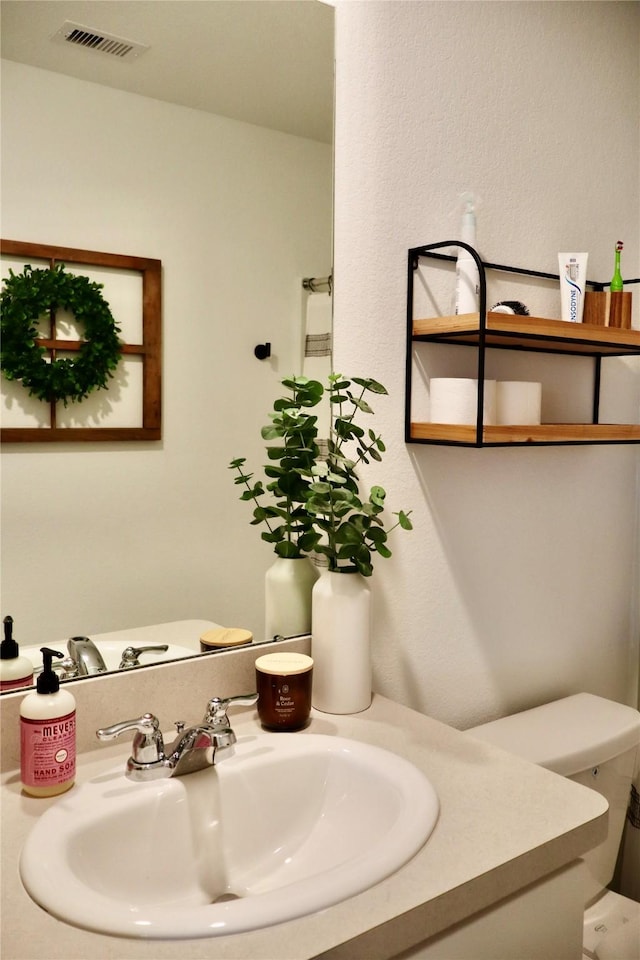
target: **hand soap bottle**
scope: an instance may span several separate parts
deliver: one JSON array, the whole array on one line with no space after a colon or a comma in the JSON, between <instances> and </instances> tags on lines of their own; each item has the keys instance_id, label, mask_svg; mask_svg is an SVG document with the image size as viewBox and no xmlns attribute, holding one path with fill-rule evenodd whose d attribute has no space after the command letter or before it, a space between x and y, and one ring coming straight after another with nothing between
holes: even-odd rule
<instances>
[{"instance_id":1,"label":"hand soap bottle","mask_svg":"<svg viewBox=\"0 0 640 960\"><path fill-rule=\"evenodd\" d=\"M0 645L0 692L3 692L31 685L33 680L33 665L27 657L20 656L18 644L12 637L13 625L13 620L12 616L5 616L4 621L4 638Z\"/></svg>"},{"instance_id":2,"label":"hand soap bottle","mask_svg":"<svg viewBox=\"0 0 640 960\"><path fill-rule=\"evenodd\" d=\"M21 778L24 792L36 797L52 797L64 792L74 785L75 778L76 756L76 706L74 697L67 690L60 690L59 678L52 668L52 657L64 657L62 653L42 647L44 670L38 677L36 692L27 695L22 702L20 710L21 758Z\"/></svg>"}]
</instances>

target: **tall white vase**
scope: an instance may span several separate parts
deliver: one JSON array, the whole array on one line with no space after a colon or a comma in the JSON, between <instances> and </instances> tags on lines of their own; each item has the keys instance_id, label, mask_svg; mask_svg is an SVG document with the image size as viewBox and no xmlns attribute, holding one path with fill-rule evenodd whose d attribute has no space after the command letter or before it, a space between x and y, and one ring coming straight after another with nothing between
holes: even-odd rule
<instances>
[{"instance_id":1,"label":"tall white vase","mask_svg":"<svg viewBox=\"0 0 640 960\"><path fill-rule=\"evenodd\" d=\"M278 557L265 574L265 639L271 639L277 635L287 637L311 633L311 601L312 589L319 573L308 558L290 559Z\"/></svg>"},{"instance_id":2,"label":"tall white vase","mask_svg":"<svg viewBox=\"0 0 640 960\"><path fill-rule=\"evenodd\" d=\"M312 602L312 655L314 662L312 704L318 710L329 713L346 714L361 712L370 706L372 681L370 616L371 594L367 580L358 573L341 573L324 571L314 586Z\"/></svg>"}]
</instances>

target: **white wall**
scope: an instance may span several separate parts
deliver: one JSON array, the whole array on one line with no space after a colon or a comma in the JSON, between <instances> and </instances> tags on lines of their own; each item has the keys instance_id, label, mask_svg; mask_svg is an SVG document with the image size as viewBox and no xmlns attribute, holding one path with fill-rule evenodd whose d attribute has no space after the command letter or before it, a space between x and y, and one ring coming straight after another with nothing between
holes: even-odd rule
<instances>
[{"instance_id":1,"label":"white wall","mask_svg":"<svg viewBox=\"0 0 640 960\"><path fill-rule=\"evenodd\" d=\"M392 2L337 2L336 251L336 368L378 377L392 395L373 404L390 453L366 478L386 486L391 509L413 508L414 533L393 535L394 559L378 563L375 575L375 685L383 692L460 727L582 688L632 703L638 686L638 448L622 446L476 450L414 446L403 443L405 249L458 232L457 194L472 187L481 195L478 245L485 258L554 271L558 249L588 249L592 276L609 277L615 240L625 240L625 275L640 275L638 215L638 6L631 3ZM290 370L276 325L292 315L300 294L290 277L329 270L330 150L315 144L5 62L3 68L3 237L162 258L164 266L164 441L160 444L3 448L3 611L15 616L17 637L25 642L191 616L232 620L239 585L248 620L260 621L262 570L271 557L229 487L228 459L242 453L262 463L259 435L276 377ZM613 362L622 377L606 381L607 404L636 420L640 395L638 365ZM268 338L277 345L276 372L252 358L254 343ZM571 360L552 363L559 382L575 383ZM287 272L274 274L275 248L283 248ZM310 231L319 207L325 212L320 228Z\"/></svg>"},{"instance_id":2,"label":"white wall","mask_svg":"<svg viewBox=\"0 0 640 960\"><path fill-rule=\"evenodd\" d=\"M232 457L246 455L255 469L265 460L260 433L281 377L298 370L301 277L328 275L331 262L332 150L325 145L4 61L2 79L2 237L161 259L163 264L163 440L159 443L8 445L3 448L2 503L2 612L14 616L17 640L32 643L160 621L195 617L263 629L263 574L273 555L250 524L250 509L239 501L227 464ZM252 354L256 342L271 341L275 357L261 364Z\"/></svg>"},{"instance_id":3,"label":"white wall","mask_svg":"<svg viewBox=\"0 0 640 960\"><path fill-rule=\"evenodd\" d=\"M638 625L638 446L470 449L410 445L403 443L404 332L406 248L458 235L458 195L471 188L481 196L477 245L486 259L557 273L557 250L589 250L591 277L609 279L616 239L624 239L625 276L639 276L639 112L638 43L640 8L634 3L532 2L337 2L336 6L337 48L335 234L335 367L344 374L372 375L388 386L391 396L373 403L389 454L366 477L387 487L390 509L413 508L414 532L393 534L394 559L377 563L375 575L375 686L379 691L446 721L465 726L579 690L637 703ZM640 372L637 362L612 361L617 380L605 370L604 392L610 416L638 420ZM550 358L555 390L585 394L587 378L566 359ZM532 378L528 360L512 357L517 378Z\"/></svg>"}]
</instances>

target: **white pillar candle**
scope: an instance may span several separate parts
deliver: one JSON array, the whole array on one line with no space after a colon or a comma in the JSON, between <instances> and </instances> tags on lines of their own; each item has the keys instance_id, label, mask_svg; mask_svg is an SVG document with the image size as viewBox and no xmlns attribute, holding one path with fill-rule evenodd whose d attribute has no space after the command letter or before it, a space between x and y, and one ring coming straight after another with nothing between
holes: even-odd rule
<instances>
[{"instance_id":1,"label":"white pillar candle","mask_svg":"<svg viewBox=\"0 0 640 960\"><path fill-rule=\"evenodd\" d=\"M459 378L432 378L430 382L430 421L436 423L461 424L477 424L478 381L473 379ZM483 421L486 426L495 424L496 380L484 380L484 391Z\"/></svg>"}]
</instances>

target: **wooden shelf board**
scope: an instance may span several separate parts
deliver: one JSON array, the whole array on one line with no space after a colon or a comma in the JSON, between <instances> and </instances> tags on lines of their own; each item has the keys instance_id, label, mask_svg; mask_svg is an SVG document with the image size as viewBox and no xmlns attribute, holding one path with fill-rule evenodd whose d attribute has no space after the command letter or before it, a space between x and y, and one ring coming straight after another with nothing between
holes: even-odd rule
<instances>
[{"instance_id":1,"label":"wooden shelf board","mask_svg":"<svg viewBox=\"0 0 640 960\"><path fill-rule=\"evenodd\" d=\"M486 445L603 443L640 442L640 425L630 424L570 424L483 426L482 443ZM411 440L428 442L476 445L476 427L472 425L459 425L432 423L411 423Z\"/></svg>"},{"instance_id":2,"label":"wooden shelf board","mask_svg":"<svg viewBox=\"0 0 640 960\"><path fill-rule=\"evenodd\" d=\"M487 317L486 346L518 347L530 350L576 353L588 355L619 355L640 353L640 330L622 329L586 324L577 324L556 320L526 316L510 315L488 312ZM413 320L413 338L477 346L479 339L479 313Z\"/></svg>"},{"instance_id":3,"label":"wooden shelf board","mask_svg":"<svg viewBox=\"0 0 640 960\"><path fill-rule=\"evenodd\" d=\"M162 439L160 426L147 427L146 426L120 428L116 427L84 428L41 428L17 427L0 429L0 443L21 443L26 441L47 443L56 442L95 442L142 441L153 441Z\"/></svg>"}]
</instances>

